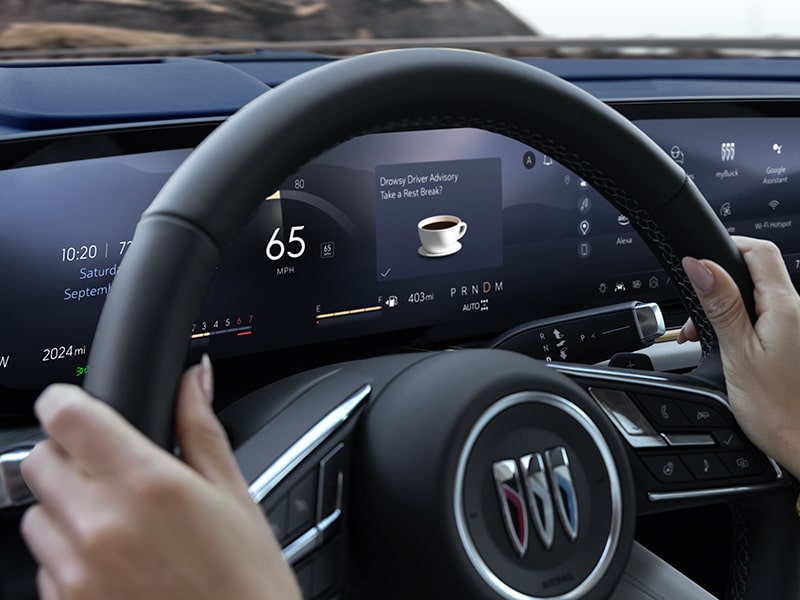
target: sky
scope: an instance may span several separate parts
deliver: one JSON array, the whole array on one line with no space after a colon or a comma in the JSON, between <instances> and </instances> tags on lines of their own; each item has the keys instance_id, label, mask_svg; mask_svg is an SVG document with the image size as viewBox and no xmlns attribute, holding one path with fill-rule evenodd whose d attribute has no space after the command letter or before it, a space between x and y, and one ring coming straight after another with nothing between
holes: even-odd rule
<instances>
[{"instance_id":1,"label":"sky","mask_svg":"<svg viewBox=\"0 0 800 600\"><path fill-rule=\"evenodd\" d=\"M720 36L800 36L800 2L796 0L663 0L656 2L649 0L497 0L533 26L540 34L564 37L603 36L633 36L638 37L651 35L675 37Z\"/></svg>"}]
</instances>

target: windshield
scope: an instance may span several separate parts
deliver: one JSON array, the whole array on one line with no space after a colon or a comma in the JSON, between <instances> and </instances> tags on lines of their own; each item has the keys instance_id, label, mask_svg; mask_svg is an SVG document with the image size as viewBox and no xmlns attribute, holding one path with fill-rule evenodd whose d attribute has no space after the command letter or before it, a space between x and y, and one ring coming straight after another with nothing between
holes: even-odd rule
<instances>
[{"instance_id":1,"label":"windshield","mask_svg":"<svg viewBox=\"0 0 800 600\"><path fill-rule=\"evenodd\" d=\"M557 1L528 0L4 0L0 5L0 59L70 56L117 56L129 54L183 55L262 50L305 50L340 55L393 47L428 45L467 47L524 56L607 56L636 53L643 55L788 54L795 54L800 48L796 33L800 27L800 8L794 0L735 0L702 2L681 0L657 3L634 0L561 0Z\"/></svg>"},{"instance_id":2,"label":"windshield","mask_svg":"<svg viewBox=\"0 0 800 600\"><path fill-rule=\"evenodd\" d=\"M511 10L543 36L588 37L608 36L631 37L748 37L797 36L800 7L795 0L702 0L671 0L664 2L633 0L607 0L601 3L582 0L560 0L556 2L521 0L502 0L498 2Z\"/></svg>"}]
</instances>

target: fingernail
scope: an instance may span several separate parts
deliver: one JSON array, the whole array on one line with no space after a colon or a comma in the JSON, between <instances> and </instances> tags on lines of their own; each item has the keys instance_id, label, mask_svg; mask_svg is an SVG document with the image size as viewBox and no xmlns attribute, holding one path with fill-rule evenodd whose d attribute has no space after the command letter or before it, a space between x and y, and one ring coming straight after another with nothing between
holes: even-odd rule
<instances>
[{"instance_id":1,"label":"fingernail","mask_svg":"<svg viewBox=\"0 0 800 600\"><path fill-rule=\"evenodd\" d=\"M202 356L200 364L199 380L201 389L206 397L207 401L212 404L213 400L213 370L211 361L209 355L205 353Z\"/></svg>"},{"instance_id":2,"label":"fingernail","mask_svg":"<svg viewBox=\"0 0 800 600\"><path fill-rule=\"evenodd\" d=\"M677 344L682 344L686 342L687 338L683 328L681 328L678 333L676 340Z\"/></svg>"},{"instance_id":3,"label":"fingernail","mask_svg":"<svg viewBox=\"0 0 800 600\"><path fill-rule=\"evenodd\" d=\"M708 292L712 289L715 282L714 274L709 270L707 266L697 259L690 257L685 257L682 261L683 267L690 281L695 289L700 292Z\"/></svg>"}]
</instances>

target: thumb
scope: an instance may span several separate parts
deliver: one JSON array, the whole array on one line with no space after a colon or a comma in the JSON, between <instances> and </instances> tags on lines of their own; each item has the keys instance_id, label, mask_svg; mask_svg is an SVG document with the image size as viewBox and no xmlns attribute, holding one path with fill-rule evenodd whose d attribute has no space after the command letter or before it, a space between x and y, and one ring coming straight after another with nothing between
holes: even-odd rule
<instances>
[{"instance_id":1,"label":"thumb","mask_svg":"<svg viewBox=\"0 0 800 600\"><path fill-rule=\"evenodd\" d=\"M225 431L212 409L213 393L213 373L210 359L204 354L201 364L189 368L183 376L178 394L176 410L176 431L183 461L216 487L230 491L241 501L252 504L244 479L235 460Z\"/></svg>"},{"instance_id":2,"label":"thumb","mask_svg":"<svg viewBox=\"0 0 800 600\"><path fill-rule=\"evenodd\" d=\"M711 261L686 257L681 261L685 271L723 348L732 349L743 340L745 335L752 335L752 324L743 302L740 290L728 273L722 267Z\"/></svg>"}]
</instances>

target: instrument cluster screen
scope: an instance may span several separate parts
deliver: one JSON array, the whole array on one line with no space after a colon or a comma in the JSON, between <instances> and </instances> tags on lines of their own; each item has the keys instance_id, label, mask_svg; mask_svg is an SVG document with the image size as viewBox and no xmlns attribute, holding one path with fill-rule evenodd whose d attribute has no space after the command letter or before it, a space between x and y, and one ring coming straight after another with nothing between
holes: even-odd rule
<instances>
[{"instance_id":1,"label":"instrument cluster screen","mask_svg":"<svg viewBox=\"0 0 800 600\"><path fill-rule=\"evenodd\" d=\"M532 318L626 300L656 301L675 298L669 280L629 222L584 181L543 153L497 134L471 129L382 133L356 138L326 153L293 174L277 191L267 190L260 210L221 264L187 339L189 347L225 357L414 329L418 343L497 333ZM0 302L0 387L35 390L53 381L80 382L89 368L88 351L103 302L121 269L140 215L191 149L175 149L19 167L0 171L0 239L4 240L0 269L5 283ZM781 245L792 273L800 273L800 237L793 232L800 216L800 150L791 148L782 134L798 124L791 118L754 119L653 119L637 123L694 179L731 233L772 238Z\"/></svg>"}]
</instances>

